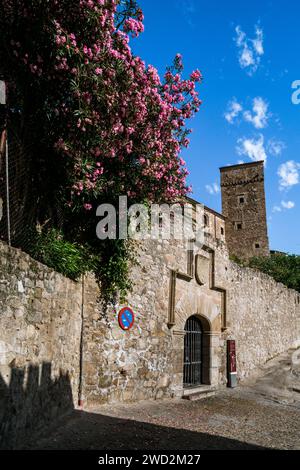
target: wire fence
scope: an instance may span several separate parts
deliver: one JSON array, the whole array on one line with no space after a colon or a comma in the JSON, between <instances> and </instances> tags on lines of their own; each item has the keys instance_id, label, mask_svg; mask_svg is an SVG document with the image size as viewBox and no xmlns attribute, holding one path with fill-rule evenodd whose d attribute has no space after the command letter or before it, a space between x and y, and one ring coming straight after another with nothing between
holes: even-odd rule
<instances>
[{"instance_id":1,"label":"wire fence","mask_svg":"<svg viewBox=\"0 0 300 470\"><path fill-rule=\"evenodd\" d=\"M13 97L14 88L10 87L9 92L3 79L0 74L0 239L15 247L35 256L35 247L37 239L37 234L41 229L46 230L52 227L62 229L65 218L64 206L60 194L59 171L53 158L53 151L41 137L39 128L37 124L37 118L30 106L30 97L24 104L18 104L23 101L16 92Z\"/></svg>"},{"instance_id":2,"label":"wire fence","mask_svg":"<svg viewBox=\"0 0 300 470\"><path fill-rule=\"evenodd\" d=\"M30 132L30 126L28 122L24 125L21 113L17 110L9 110L6 103L5 86L0 80L0 239L15 247L20 248L27 252L31 252L32 236L34 231L36 207L37 201L34 201L33 194L32 167L32 149L33 145L28 137Z\"/></svg>"},{"instance_id":3,"label":"wire fence","mask_svg":"<svg viewBox=\"0 0 300 470\"><path fill-rule=\"evenodd\" d=\"M16 247L21 248L26 251L30 250L30 246L32 231L34 224L34 212L31 202L31 193L32 187L31 183L30 162L30 151L23 148L18 136L15 133L12 127L8 126L7 130L2 131L2 142L0 170L0 204L1 208L0 215L0 237L9 244Z\"/></svg>"}]
</instances>

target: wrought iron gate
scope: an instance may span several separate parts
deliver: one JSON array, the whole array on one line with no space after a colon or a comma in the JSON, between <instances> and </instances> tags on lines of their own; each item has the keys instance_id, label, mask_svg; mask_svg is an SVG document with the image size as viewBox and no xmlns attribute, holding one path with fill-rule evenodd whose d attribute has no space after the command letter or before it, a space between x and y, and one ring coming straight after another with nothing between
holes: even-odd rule
<instances>
[{"instance_id":1,"label":"wrought iron gate","mask_svg":"<svg viewBox=\"0 0 300 470\"><path fill-rule=\"evenodd\" d=\"M202 326L200 321L194 315L187 320L185 327L184 352L184 388L193 387L202 384Z\"/></svg>"}]
</instances>

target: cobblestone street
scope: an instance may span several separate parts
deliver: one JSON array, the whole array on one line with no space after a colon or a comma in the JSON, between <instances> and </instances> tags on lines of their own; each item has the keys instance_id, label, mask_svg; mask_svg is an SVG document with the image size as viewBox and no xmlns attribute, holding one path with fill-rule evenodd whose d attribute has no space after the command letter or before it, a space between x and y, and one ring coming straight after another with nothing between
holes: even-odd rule
<instances>
[{"instance_id":1,"label":"cobblestone street","mask_svg":"<svg viewBox=\"0 0 300 470\"><path fill-rule=\"evenodd\" d=\"M201 450L208 449L233 450L254 449L300 449L300 402L289 404L279 403L263 395L251 388L241 388L239 389L222 391L217 396L197 401L174 400L151 402L144 402L130 405L104 406L82 412L76 411L58 427L27 446L33 449L68 449L131 450L135 449L162 450Z\"/></svg>"}]
</instances>

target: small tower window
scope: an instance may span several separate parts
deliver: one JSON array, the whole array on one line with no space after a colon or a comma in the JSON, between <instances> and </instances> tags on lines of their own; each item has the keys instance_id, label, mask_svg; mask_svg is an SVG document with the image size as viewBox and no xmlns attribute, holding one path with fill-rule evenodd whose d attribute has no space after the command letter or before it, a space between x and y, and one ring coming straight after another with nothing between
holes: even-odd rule
<instances>
[{"instance_id":1,"label":"small tower window","mask_svg":"<svg viewBox=\"0 0 300 470\"><path fill-rule=\"evenodd\" d=\"M243 229L242 223L236 223L236 229L238 230L242 230L242 227Z\"/></svg>"},{"instance_id":2,"label":"small tower window","mask_svg":"<svg viewBox=\"0 0 300 470\"><path fill-rule=\"evenodd\" d=\"M159 229L162 229L163 225L163 217L161 212L159 215L159 220L158 218L159 222Z\"/></svg>"},{"instance_id":3,"label":"small tower window","mask_svg":"<svg viewBox=\"0 0 300 470\"><path fill-rule=\"evenodd\" d=\"M260 248L260 244L258 243L256 243L255 246L256 249L259 249Z\"/></svg>"},{"instance_id":4,"label":"small tower window","mask_svg":"<svg viewBox=\"0 0 300 470\"><path fill-rule=\"evenodd\" d=\"M209 226L209 217L205 214L203 219L204 223L204 226L207 227Z\"/></svg>"},{"instance_id":5,"label":"small tower window","mask_svg":"<svg viewBox=\"0 0 300 470\"><path fill-rule=\"evenodd\" d=\"M188 247L187 258L187 272L189 276L193 277L194 269L194 246L192 241L189 241Z\"/></svg>"},{"instance_id":6,"label":"small tower window","mask_svg":"<svg viewBox=\"0 0 300 470\"><path fill-rule=\"evenodd\" d=\"M245 202L245 198L242 194L242 196L239 196L239 204L244 204Z\"/></svg>"},{"instance_id":7,"label":"small tower window","mask_svg":"<svg viewBox=\"0 0 300 470\"><path fill-rule=\"evenodd\" d=\"M224 229L225 228L221 227L221 235L224 235Z\"/></svg>"}]
</instances>

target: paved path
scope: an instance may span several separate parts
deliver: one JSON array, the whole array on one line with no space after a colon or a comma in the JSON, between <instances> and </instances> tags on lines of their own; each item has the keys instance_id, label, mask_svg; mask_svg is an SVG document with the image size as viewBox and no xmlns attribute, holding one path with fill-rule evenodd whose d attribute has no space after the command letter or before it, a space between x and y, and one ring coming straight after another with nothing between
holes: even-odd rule
<instances>
[{"instance_id":1,"label":"paved path","mask_svg":"<svg viewBox=\"0 0 300 470\"><path fill-rule=\"evenodd\" d=\"M214 397L197 401L174 400L149 402L127 405L109 405L83 411L74 411L72 415L62 421L58 427L45 431L44 435L30 444L28 448L39 449L71 449L129 450L133 449L158 450L249 449L265 448L286 449L300 449L300 350L290 351L272 360L255 372L247 384L234 390L223 390Z\"/></svg>"},{"instance_id":2,"label":"paved path","mask_svg":"<svg viewBox=\"0 0 300 470\"><path fill-rule=\"evenodd\" d=\"M154 450L251 449L264 448L287 449L300 449L300 402L281 403L253 388L244 387L233 390L224 390L214 397L197 401L173 400L152 402L148 401L130 405L104 406L82 412L76 411L58 427L53 429L28 447L35 449L76 449L127 450L137 449Z\"/></svg>"}]
</instances>

